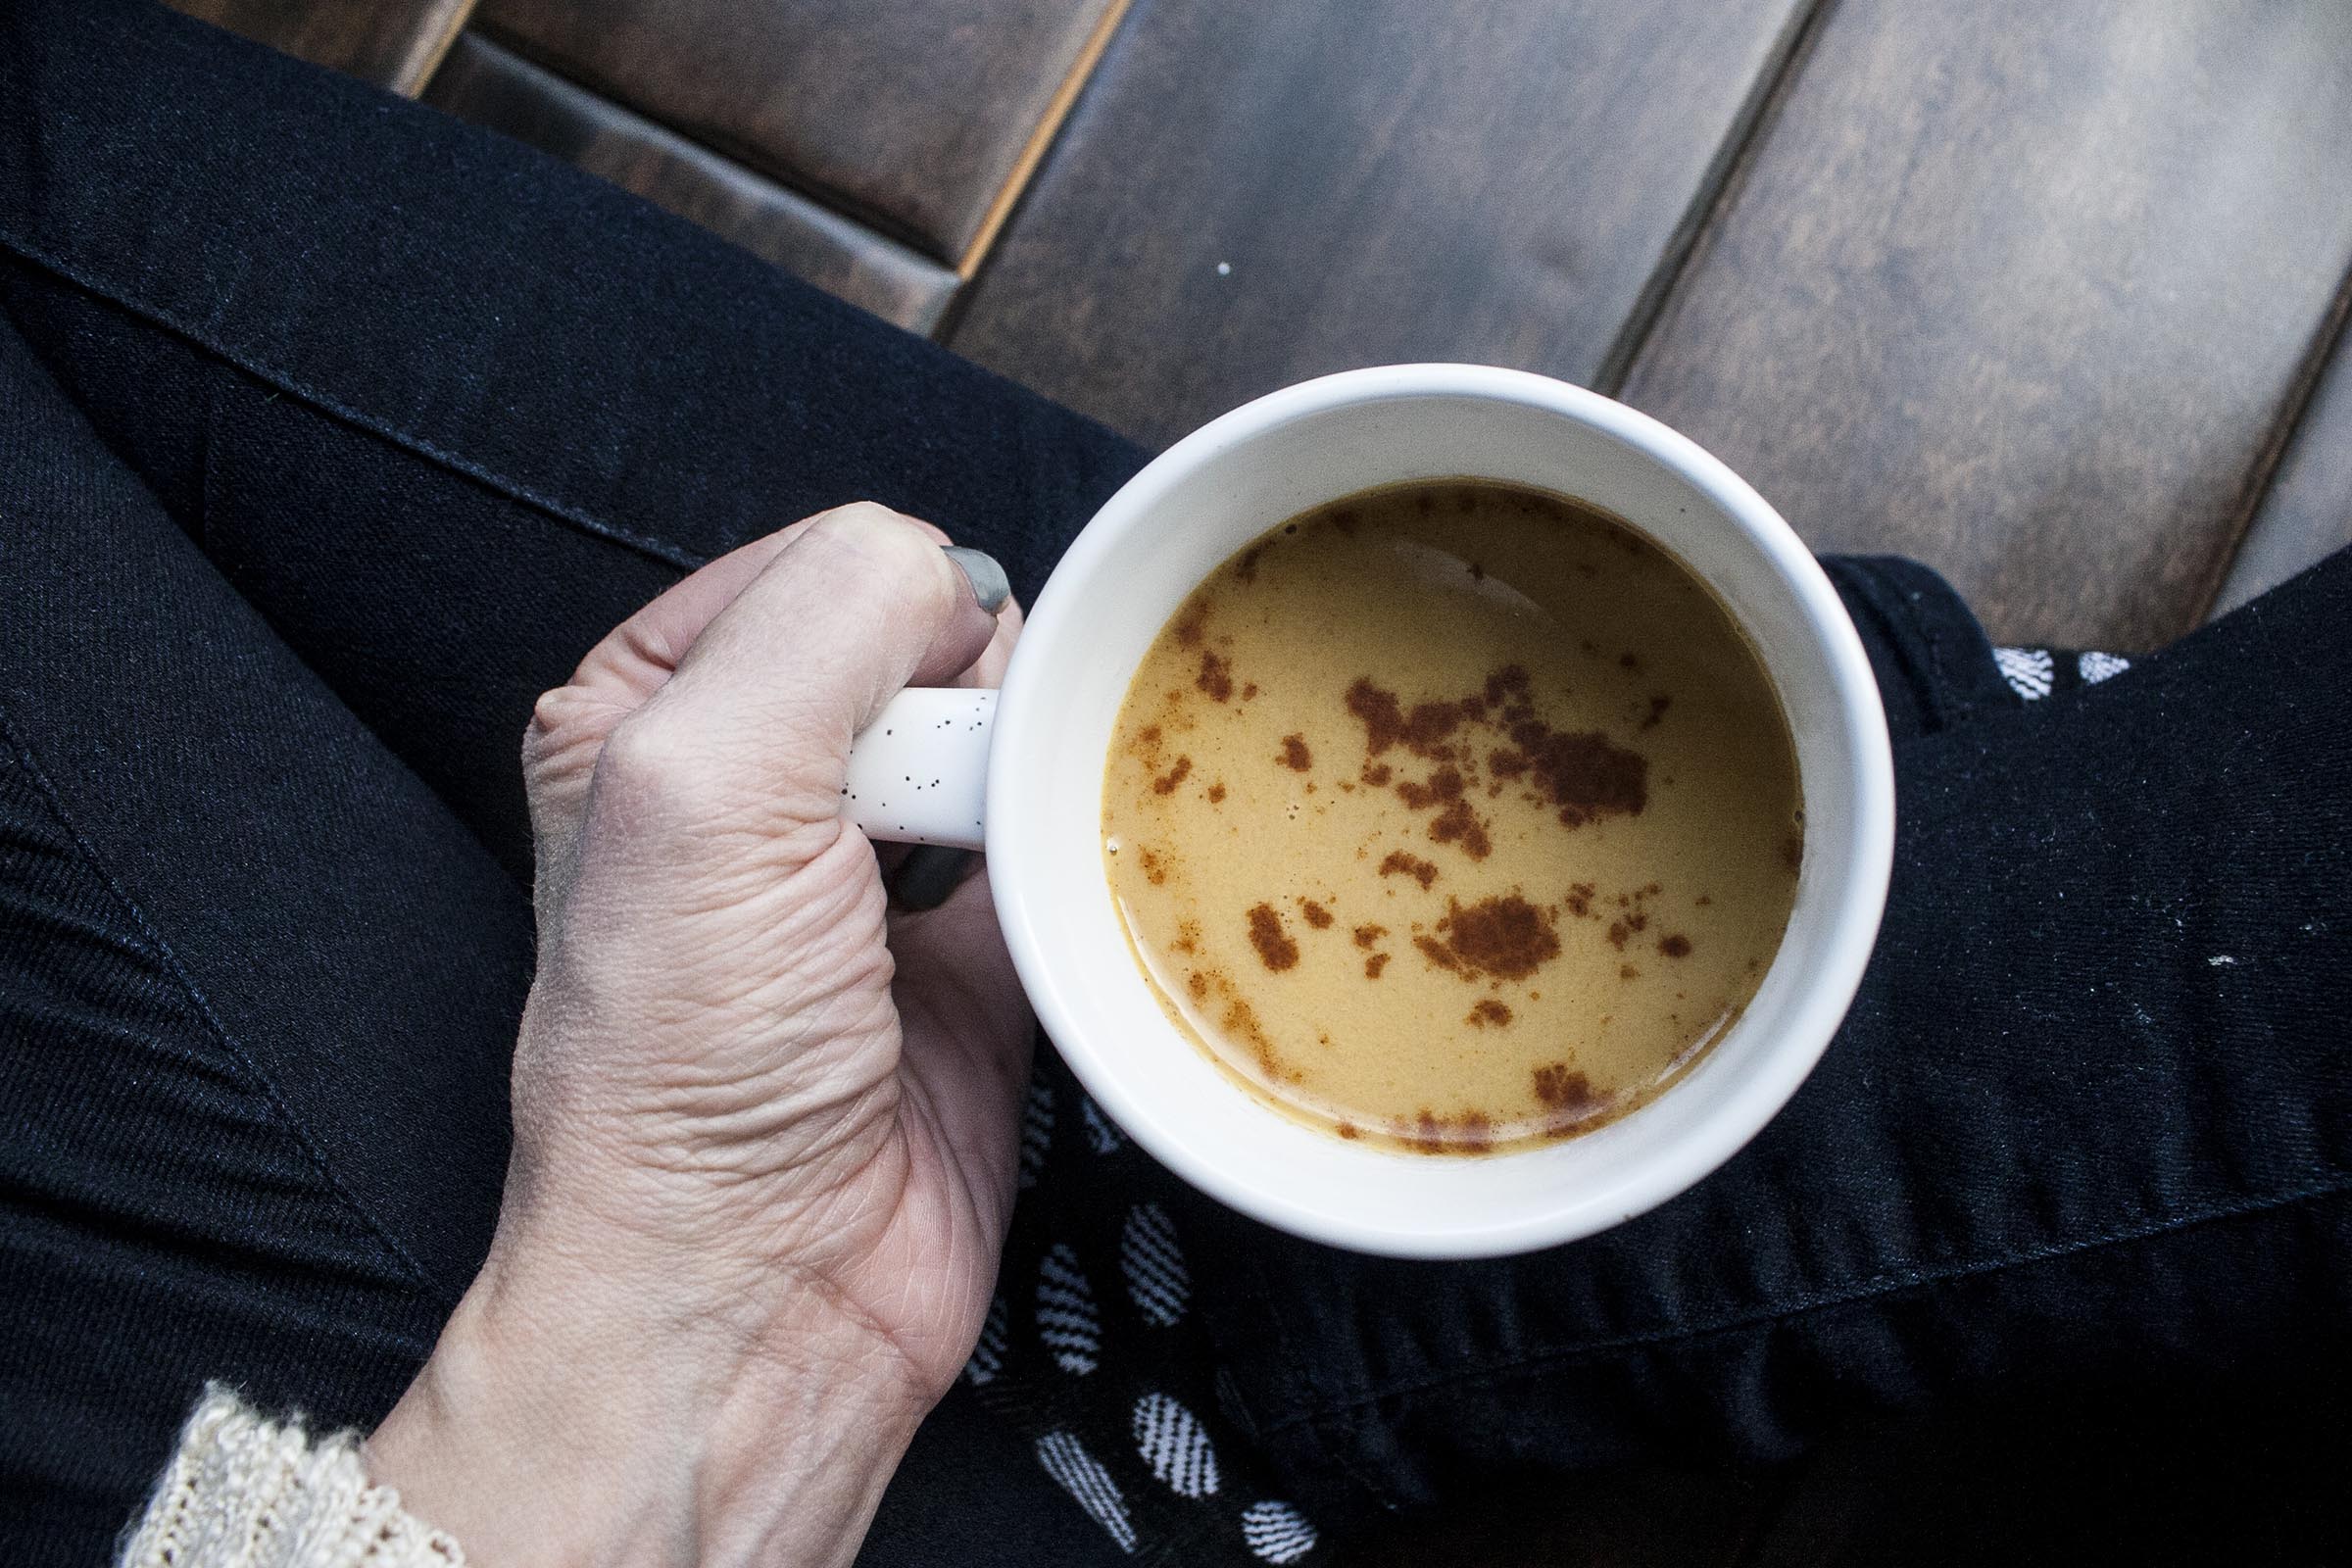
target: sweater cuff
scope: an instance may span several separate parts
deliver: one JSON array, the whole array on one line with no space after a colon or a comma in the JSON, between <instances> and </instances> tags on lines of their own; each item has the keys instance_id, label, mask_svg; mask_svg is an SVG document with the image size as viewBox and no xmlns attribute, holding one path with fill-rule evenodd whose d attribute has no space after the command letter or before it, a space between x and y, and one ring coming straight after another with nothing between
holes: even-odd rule
<instances>
[{"instance_id":1,"label":"sweater cuff","mask_svg":"<svg viewBox=\"0 0 2352 1568\"><path fill-rule=\"evenodd\" d=\"M313 1441L297 1421L280 1424L261 1416L217 1383L210 1386L180 1434L177 1449L119 1557L119 1568L463 1568L465 1558L455 1540L405 1513L396 1491L368 1484L358 1435L347 1432Z\"/></svg>"}]
</instances>

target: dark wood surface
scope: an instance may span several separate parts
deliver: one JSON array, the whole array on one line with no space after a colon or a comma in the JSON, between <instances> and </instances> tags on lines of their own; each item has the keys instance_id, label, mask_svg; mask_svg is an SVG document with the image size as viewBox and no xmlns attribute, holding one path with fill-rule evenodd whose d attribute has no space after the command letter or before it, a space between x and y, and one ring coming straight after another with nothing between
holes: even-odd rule
<instances>
[{"instance_id":1,"label":"dark wood surface","mask_svg":"<svg viewBox=\"0 0 2352 1568\"><path fill-rule=\"evenodd\" d=\"M622 105L906 240L934 259L956 267L989 228L1005 189L1021 175L1073 73L1083 74L1097 36L1122 0L484 0L476 21L498 39Z\"/></svg>"},{"instance_id":2,"label":"dark wood surface","mask_svg":"<svg viewBox=\"0 0 2352 1568\"><path fill-rule=\"evenodd\" d=\"M2281 459L2216 598L2213 614L2227 612L2341 548L2352 545L2352 334L2339 319L2332 354L2285 446ZM2352 303L2352 277L2347 278L2347 303Z\"/></svg>"},{"instance_id":3,"label":"dark wood surface","mask_svg":"<svg viewBox=\"0 0 2352 1568\"><path fill-rule=\"evenodd\" d=\"M1799 0L1624 5L1615 0L1138 0L987 266L950 341L957 350L1148 441L1163 441L1243 400L1303 376L1365 364L1423 359L1486 360L1588 380L1608 359L1790 27Z\"/></svg>"},{"instance_id":4,"label":"dark wood surface","mask_svg":"<svg viewBox=\"0 0 2352 1568\"><path fill-rule=\"evenodd\" d=\"M2001 639L2147 648L2352 540L2352 350L2341 345L2352 260L2352 8L2333 0L1976 1L1956 8L1822 0L483 0L477 27L439 74L431 99L611 177L820 285L1151 441L1165 441L1250 395L1348 365L1442 357L1524 366L1614 391L1697 436L1753 480L1818 549L1907 552L1951 574ZM172 0L183 9L318 62L414 92L449 48L473 0ZM1079 106L1041 169L1037 162L1073 97Z\"/></svg>"},{"instance_id":5,"label":"dark wood surface","mask_svg":"<svg viewBox=\"0 0 2352 1568\"><path fill-rule=\"evenodd\" d=\"M168 0L174 8L309 61L342 71L414 97L430 76L472 11L475 0Z\"/></svg>"},{"instance_id":6,"label":"dark wood surface","mask_svg":"<svg viewBox=\"0 0 2352 1568\"><path fill-rule=\"evenodd\" d=\"M1997 639L2138 650L2194 625L2255 502L2271 434L2297 405L2316 337L2352 260L2352 11L2336 0L2284 4L1986 0L1962 6L1840 0L1811 43L1633 368L1624 395L1706 444L1755 483L1818 550L1903 551L1938 566L1974 599Z\"/></svg>"},{"instance_id":7,"label":"dark wood surface","mask_svg":"<svg viewBox=\"0 0 2352 1568\"><path fill-rule=\"evenodd\" d=\"M960 281L953 270L550 74L469 31L460 39L425 93L426 101L555 154L706 226L822 288L912 330L928 332L937 324Z\"/></svg>"}]
</instances>

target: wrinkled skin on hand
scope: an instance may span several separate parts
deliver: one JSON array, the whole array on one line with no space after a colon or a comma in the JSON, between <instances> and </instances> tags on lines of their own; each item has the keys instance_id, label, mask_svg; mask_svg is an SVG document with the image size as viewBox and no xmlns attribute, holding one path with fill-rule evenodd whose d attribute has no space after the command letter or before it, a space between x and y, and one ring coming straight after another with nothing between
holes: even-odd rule
<instances>
[{"instance_id":1,"label":"wrinkled skin on hand","mask_svg":"<svg viewBox=\"0 0 2352 1568\"><path fill-rule=\"evenodd\" d=\"M522 754L537 851L540 957L514 1062L514 1153L493 1254L417 1385L370 1445L371 1461L485 1563L538 1556L564 1532L466 1500L495 1474L509 1497L535 1485L484 1440L528 1446L548 1426L615 1469L590 1503L626 1516L564 1547L569 1560L614 1555L846 1561L904 1440L967 1357L989 1297L1013 1193L1014 1134L1032 1026L980 876L925 913L891 911L872 846L838 814L850 739L906 684L995 684L1018 630L1018 611L986 614L929 527L870 505L821 514L703 567L615 630L535 710ZM646 1433L695 1449L682 1465L635 1455Z\"/></svg>"}]
</instances>

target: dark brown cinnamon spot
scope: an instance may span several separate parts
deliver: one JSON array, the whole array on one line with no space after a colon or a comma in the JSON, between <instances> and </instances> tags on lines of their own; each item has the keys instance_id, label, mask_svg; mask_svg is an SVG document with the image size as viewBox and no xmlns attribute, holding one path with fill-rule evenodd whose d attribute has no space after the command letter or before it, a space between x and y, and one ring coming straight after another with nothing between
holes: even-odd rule
<instances>
[{"instance_id":1,"label":"dark brown cinnamon spot","mask_svg":"<svg viewBox=\"0 0 2352 1568\"><path fill-rule=\"evenodd\" d=\"M1439 869L1434 863L1401 851L1393 851L1384 858L1379 868L1380 875L1386 876L1402 874L1412 877L1422 888L1427 889L1439 875Z\"/></svg>"},{"instance_id":2,"label":"dark brown cinnamon spot","mask_svg":"<svg viewBox=\"0 0 2352 1568\"><path fill-rule=\"evenodd\" d=\"M1617 662L1620 667L1629 671L1639 671L1642 667L1642 662L1635 653L1629 651L1622 654Z\"/></svg>"},{"instance_id":3,"label":"dark brown cinnamon spot","mask_svg":"<svg viewBox=\"0 0 2352 1568\"><path fill-rule=\"evenodd\" d=\"M1203 649L1195 684L1197 688L1218 703L1229 701L1234 689L1228 661L1213 650Z\"/></svg>"},{"instance_id":4,"label":"dark brown cinnamon spot","mask_svg":"<svg viewBox=\"0 0 2352 1568\"><path fill-rule=\"evenodd\" d=\"M1620 964L1619 977L1624 980L1630 980L1638 978L1641 971L1633 964Z\"/></svg>"},{"instance_id":5,"label":"dark brown cinnamon spot","mask_svg":"<svg viewBox=\"0 0 2352 1568\"><path fill-rule=\"evenodd\" d=\"M1365 725L1367 753L1375 758L1396 743L1403 731L1403 718L1396 694L1377 686L1367 677L1359 677L1349 687L1346 695L1348 711Z\"/></svg>"},{"instance_id":6,"label":"dark brown cinnamon spot","mask_svg":"<svg viewBox=\"0 0 2352 1568\"><path fill-rule=\"evenodd\" d=\"M1207 605L1203 603L1192 607L1171 628L1178 645L1189 650L1200 647L1203 640L1203 623Z\"/></svg>"},{"instance_id":7,"label":"dark brown cinnamon spot","mask_svg":"<svg viewBox=\"0 0 2352 1568\"><path fill-rule=\"evenodd\" d=\"M1374 948L1387 933L1386 928L1377 924L1364 924L1355 927L1352 933L1352 940L1357 947L1368 950Z\"/></svg>"},{"instance_id":8,"label":"dark brown cinnamon spot","mask_svg":"<svg viewBox=\"0 0 2352 1568\"><path fill-rule=\"evenodd\" d=\"M1557 732L1531 716L1511 724L1509 735L1540 797L1555 808L1562 824L1573 827L1605 813L1638 814L1646 805L1647 758L1616 746L1598 731Z\"/></svg>"},{"instance_id":9,"label":"dark brown cinnamon spot","mask_svg":"<svg viewBox=\"0 0 2352 1568\"><path fill-rule=\"evenodd\" d=\"M1464 778L1452 765L1440 768L1425 781L1404 780L1396 784L1396 792L1408 808L1418 810L1427 808L1440 803L1458 799L1463 794Z\"/></svg>"},{"instance_id":10,"label":"dark brown cinnamon spot","mask_svg":"<svg viewBox=\"0 0 2352 1568\"><path fill-rule=\"evenodd\" d=\"M1487 858L1492 850L1492 844L1485 825L1466 801L1457 799L1431 822L1427 835L1437 843L1458 843L1463 852L1474 860Z\"/></svg>"},{"instance_id":11,"label":"dark brown cinnamon spot","mask_svg":"<svg viewBox=\"0 0 2352 1568\"><path fill-rule=\"evenodd\" d=\"M1188 989L1192 997L1197 1001L1204 998L1209 988L1209 977L1203 972L1196 970L1191 972L1188 978Z\"/></svg>"},{"instance_id":12,"label":"dark brown cinnamon spot","mask_svg":"<svg viewBox=\"0 0 2352 1568\"><path fill-rule=\"evenodd\" d=\"M1385 953L1375 953L1366 957L1364 964L1364 973L1367 979L1376 980L1380 978L1392 956Z\"/></svg>"},{"instance_id":13,"label":"dark brown cinnamon spot","mask_svg":"<svg viewBox=\"0 0 2352 1568\"><path fill-rule=\"evenodd\" d=\"M1249 1045L1261 1069L1270 1077L1280 1077L1296 1082L1300 1075L1284 1067L1268 1037L1247 1002L1237 997L1231 1000L1220 1020L1220 1027L1230 1037L1239 1038Z\"/></svg>"},{"instance_id":14,"label":"dark brown cinnamon spot","mask_svg":"<svg viewBox=\"0 0 2352 1568\"><path fill-rule=\"evenodd\" d=\"M1464 1112L1453 1121L1449 1136L1449 1144L1460 1152L1471 1153L1484 1152L1491 1149L1494 1143L1491 1120L1484 1113L1473 1110Z\"/></svg>"},{"instance_id":15,"label":"dark brown cinnamon spot","mask_svg":"<svg viewBox=\"0 0 2352 1568\"><path fill-rule=\"evenodd\" d=\"M1335 1126L1335 1132L1338 1137L1347 1140L1355 1140L1360 1136L1359 1131L1350 1121L1342 1120Z\"/></svg>"},{"instance_id":16,"label":"dark brown cinnamon spot","mask_svg":"<svg viewBox=\"0 0 2352 1568\"><path fill-rule=\"evenodd\" d=\"M1523 665L1511 663L1499 667L1488 676L1483 688L1485 703L1499 710L1528 706L1531 700L1531 679Z\"/></svg>"},{"instance_id":17,"label":"dark brown cinnamon spot","mask_svg":"<svg viewBox=\"0 0 2352 1568\"><path fill-rule=\"evenodd\" d=\"M1670 697L1663 695L1653 695L1648 700L1648 710L1638 726L1640 730L1646 731L1655 727L1661 720L1670 705Z\"/></svg>"},{"instance_id":18,"label":"dark brown cinnamon spot","mask_svg":"<svg viewBox=\"0 0 2352 1568\"><path fill-rule=\"evenodd\" d=\"M1622 921L1611 922L1606 934L1607 939L1613 947L1621 951L1626 947L1629 935L1627 928Z\"/></svg>"},{"instance_id":19,"label":"dark brown cinnamon spot","mask_svg":"<svg viewBox=\"0 0 2352 1568\"><path fill-rule=\"evenodd\" d=\"M1259 903L1248 911L1249 939L1267 969L1279 972L1295 967L1298 959L1298 948L1285 931L1280 915L1269 904Z\"/></svg>"},{"instance_id":20,"label":"dark brown cinnamon spot","mask_svg":"<svg viewBox=\"0 0 2352 1568\"><path fill-rule=\"evenodd\" d=\"M1586 1073L1572 1069L1565 1061L1535 1067L1533 1074L1533 1090L1538 1102L1552 1110L1586 1110L1598 1107L1601 1097L1595 1095Z\"/></svg>"},{"instance_id":21,"label":"dark brown cinnamon spot","mask_svg":"<svg viewBox=\"0 0 2352 1568\"><path fill-rule=\"evenodd\" d=\"M1206 798L1212 806L1221 804L1227 793L1225 785L1220 781L1211 784L1206 793Z\"/></svg>"},{"instance_id":22,"label":"dark brown cinnamon spot","mask_svg":"<svg viewBox=\"0 0 2352 1568\"><path fill-rule=\"evenodd\" d=\"M1180 755L1168 772L1152 781L1152 789L1155 794L1165 796L1173 793L1189 774L1193 765L1189 755Z\"/></svg>"},{"instance_id":23,"label":"dark brown cinnamon spot","mask_svg":"<svg viewBox=\"0 0 2352 1568\"><path fill-rule=\"evenodd\" d=\"M1387 786L1392 776L1392 768L1387 764L1366 764L1360 771L1361 782L1370 787L1377 788Z\"/></svg>"},{"instance_id":24,"label":"dark brown cinnamon spot","mask_svg":"<svg viewBox=\"0 0 2352 1568\"><path fill-rule=\"evenodd\" d=\"M1164 860L1158 853L1146 847L1138 852L1138 862L1141 866L1149 883L1154 886L1164 885L1167 873Z\"/></svg>"},{"instance_id":25,"label":"dark brown cinnamon spot","mask_svg":"<svg viewBox=\"0 0 2352 1568\"><path fill-rule=\"evenodd\" d=\"M1259 689L1255 682L1248 682L1244 685L1241 696L1245 702L1251 700L1257 695Z\"/></svg>"},{"instance_id":26,"label":"dark brown cinnamon spot","mask_svg":"<svg viewBox=\"0 0 2352 1568\"><path fill-rule=\"evenodd\" d=\"M1241 555L1234 564L1235 577L1244 584L1255 581L1257 567L1264 546L1254 545Z\"/></svg>"},{"instance_id":27,"label":"dark brown cinnamon spot","mask_svg":"<svg viewBox=\"0 0 2352 1568\"><path fill-rule=\"evenodd\" d=\"M1447 914L1437 923L1449 962L1442 964L1469 977L1489 976L1509 980L1524 979L1561 952L1551 914L1515 893L1490 897L1467 906L1449 899ZM1417 947L1429 939L1416 939Z\"/></svg>"},{"instance_id":28,"label":"dark brown cinnamon spot","mask_svg":"<svg viewBox=\"0 0 2352 1568\"><path fill-rule=\"evenodd\" d=\"M1690 953L1692 945L1687 936L1678 933L1668 935L1660 939L1657 945L1659 952L1668 957L1679 958L1687 956Z\"/></svg>"},{"instance_id":29,"label":"dark brown cinnamon spot","mask_svg":"<svg viewBox=\"0 0 2352 1568\"><path fill-rule=\"evenodd\" d=\"M1401 1118L1393 1124L1395 1137L1420 1153L1483 1153L1494 1146L1492 1120L1482 1111L1466 1110L1453 1117L1444 1117L1425 1107L1410 1118Z\"/></svg>"},{"instance_id":30,"label":"dark brown cinnamon spot","mask_svg":"<svg viewBox=\"0 0 2352 1568\"><path fill-rule=\"evenodd\" d=\"M1458 728L1466 715L1460 704L1435 701L1416 705L1409 712L1402 709L1396 693L1375 684L1369 677L1357 677L1346 695L1347 710L1365 726L1367 755L1376 758L1396 745L1425 757L1435 757L1446 738Z\"/></svg>"},{"instance_id":31,"label":"dark brown cinnamon spot","mask_svg":"<svg viewBox=\"0 0 2352 1568\"><path fill-rule=\"evenodd\" d=\"M1593 885L1589 883L1577 883L1571 885L1565 904L1570 913L1580 918L1591 917L1591 904L1595 892Z\"/></svg>"},{"instance_id":32,"label":"dark brown cinnamon spot","mask_svg":"<svg viewBox=\"0 0 2352 1568\"><path fill-rule=\"evenodd\" d=\"M1301 912L1309 926L1315 929L1326 929L1333 923L1333 917L1326 907L1320 904L1310 900L1300 900Z\"/></svg>"},{"instance_id":33,"label":"dark brown cinnamon spot","mask_svg":"<svg viewBox=\"0 0 2352 1568\"><path fill-rule=\"evenodd\" d=\"M1491 999L1485 999L1475 1004L1464 1020L1469 1026L1483 1028L1508 1026L1513 1018L1512 1010L1503 1003Z\"/></svg>"},{"instance_id":34,"label":"dark brown cinnamon spot","mask_svg":"<svg viewBox=\"0 0 2352 1568\"><path fill-rule=\"evenodd\" d=\"M1279 760L1283 765L1298 771L1307 771L1312 765L1311 753L1301 734L1293 733L1282 740L1282 752Z\"/></svg>"}]
</instances>

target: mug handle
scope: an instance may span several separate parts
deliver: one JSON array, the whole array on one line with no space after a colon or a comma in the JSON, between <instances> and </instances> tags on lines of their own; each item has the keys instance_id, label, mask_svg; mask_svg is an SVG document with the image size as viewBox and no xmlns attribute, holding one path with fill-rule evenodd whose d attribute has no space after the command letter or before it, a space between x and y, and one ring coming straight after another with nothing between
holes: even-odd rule
<instances>
[{"instance_id":1,"label":"mug handle","mask_svg":"<svg viewBox=\"0 0 2352 1568\"><path fill-rule=\"evenodd\" d=\"M852 741L840 814L871 840L973 849L983 848L986 779L998 692L992 689L906 688L889 700L874 720Z\"/></svg>"}]
</instances>

